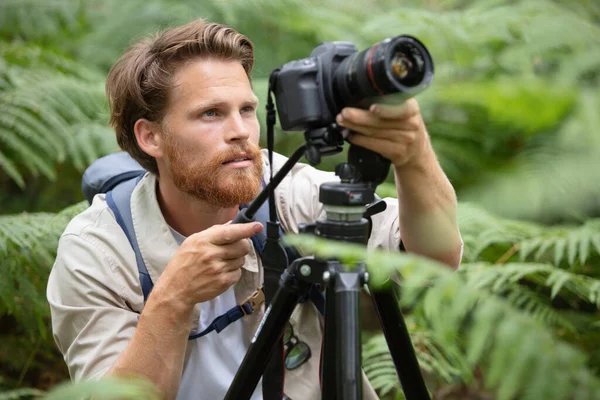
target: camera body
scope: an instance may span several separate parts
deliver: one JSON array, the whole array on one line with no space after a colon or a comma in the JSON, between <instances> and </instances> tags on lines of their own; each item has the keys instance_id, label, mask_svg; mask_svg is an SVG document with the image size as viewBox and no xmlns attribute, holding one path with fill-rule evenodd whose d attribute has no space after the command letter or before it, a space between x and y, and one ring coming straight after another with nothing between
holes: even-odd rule
<instances>
[{"instance_id":1,"label":"camera body","mask_svg":"<svg viewBox=\"0 0 600 400\"><path fill-rule=\"evenodd\" d=\"M356 46L348 42L326 42L316 47L307 58L288 62L275 72L276 76L274 90L280 125L283 130L297 131L324 127L335 120L336 110L340 109L332 94L332 85L334 73L344 59L357 52Z\"/></svg>"},{"instance_id":2,"label":"camera body","mask_svg":"<svg viewBox=\"0 0 600 400\"><path fill-rule=\"evenodd\" d=\"M275 97L281 128L286 131L302 131L323 128L335 122L336 115L346 106L367 108L383 96L392 95L395 102L401 102L426 89L433 79L433 63L428 51L422 43L412 36L402 35L392 38L388 38L359 53L355 45L349 42L326 42L316 47L307 58L288 62L272 73L271 84Z\"/></svg>"}]
</instances>

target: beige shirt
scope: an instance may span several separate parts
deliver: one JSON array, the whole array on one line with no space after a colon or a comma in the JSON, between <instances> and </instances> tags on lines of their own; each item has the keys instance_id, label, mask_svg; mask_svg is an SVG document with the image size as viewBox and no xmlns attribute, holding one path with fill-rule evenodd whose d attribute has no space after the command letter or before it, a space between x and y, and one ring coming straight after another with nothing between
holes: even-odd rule
<instances>
[{"instance_id":1,"label":"beige shirt","mask_svg":"<svg viewBox=\"0 0 600 400\"><path fill-rule=\"evenodd\" d=\"M60 238L57 257L49 278L47 296L50 305L55 342L63 355L73 380L101 377L109 369L126 347L133 335L144 304L134 252L106 202L103 193L95 196L91 206L71 221ZM177 243L159 208L156 196L156 180L154 175L146 174L132 194L131 205L134 227L142 256L152 281L156 283L178 247ZM324 213L322 205L318 200L320 183L339 181L332 173L318 170L306 164L297 164L276 189L277 212L285 232L298 232L299 223L313 222ZM290 320L296 335L310 346L313 355L306 364L296 370L286 371L285 392L293 399L320 399L320 392L318 375L322 330L322 318L311 302L298 305ZM386 212L373 216L373 230L368 246L397 249L399 245L398 204L396 199L385 199L388 206ZM263 280L261 261L253 249L247 256L240 281L234 285L236 298L240 302L255 290ZM261 311L242 318L249 341L252 337L264 312L264 306ZM377 399L376 395L365 377L363 385L366 399ZM287 159L275 153L273 161L276 171ZM190 323L192 329L197 328L200 310L199 304ZM267 154L263 151L265 178L268 182L269 170Z\"/></svg>"}]
</instances>

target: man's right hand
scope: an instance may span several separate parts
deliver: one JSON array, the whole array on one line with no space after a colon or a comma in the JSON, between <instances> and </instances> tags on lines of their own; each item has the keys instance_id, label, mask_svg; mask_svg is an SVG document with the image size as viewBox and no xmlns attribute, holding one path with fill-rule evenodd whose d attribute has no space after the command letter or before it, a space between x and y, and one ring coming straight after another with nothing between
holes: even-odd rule
<instances>
[{"instance_id":1,"label":"man's right hand","mask_svg":"<svg viewBox=\"0 0 600 400\"><path fill-rule=\"evenodd\" d=\"M259 222L252 223L217 225L188 237L182 244L171 259L157 284L160 288L162 295L184 305L186 309L191 309L195 304L212 299L226 291L229 287L237 282L241 276L241 268L245 262L245 257L250 251L252 245L248 239L263 230L263 226Z\"/></svg>"}]
</instances>

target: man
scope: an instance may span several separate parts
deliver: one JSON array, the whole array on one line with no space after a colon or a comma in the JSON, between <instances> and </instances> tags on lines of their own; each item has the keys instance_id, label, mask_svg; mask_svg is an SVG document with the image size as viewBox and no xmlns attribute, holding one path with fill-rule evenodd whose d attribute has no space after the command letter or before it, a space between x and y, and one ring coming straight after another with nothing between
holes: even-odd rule
<instances>
[{"instance_id":1,"label":"man","mask_svg":"<svg viewBox=\"0 0 600 400\"><path fill-rule=\"evenodd\" d=\"M258 103L249 83L254 51L250 41L229 27L197 20L136 44L114 65L107 78L107 94L119 145L149 171L137 185L130 202L137 240L154 287L144 305L134 252L102 195L96 196L91 207L73 219L60 239L57 258L49 279L47 295L51 307L54 338L69 368L72 379L141 375L155 383L164 398L222 399L242 359L264 310L243 318L218 334L214 332L196 340L187 340L191 330L204 329L213 319L250 294L262 281L262 266L249 239L263 228L259 223L231 225L240 204L251 201L261 189L261 178L266 178L269 166L259 150L259 125L256 115ZM336 121L353 132L349 141L382 154L393 162L399 201L388 199L388 210L375 216L369 245L397 249L401 238L406 249L457 267L461 256L461 242L456 221L456 201L453 188L437 163L415 99L400 106L376 105L369 110L344 108ZM323 211L318 199L319 185L336 177L299 163L276 189L277 210L282 225L287 232L297 232L299 223L315 221ZM293 400L319 398L318 368L322 325L315 307L309 302L298 306L290 322L295 340L308 344L313 354L302 366L286 372L285 391ZM286 160L279 154L272 160L277 170ZM366 385L366 398L375 398L371 386ZM262 399L260 384L252 399Z\"/></svg>"}]
</instances>

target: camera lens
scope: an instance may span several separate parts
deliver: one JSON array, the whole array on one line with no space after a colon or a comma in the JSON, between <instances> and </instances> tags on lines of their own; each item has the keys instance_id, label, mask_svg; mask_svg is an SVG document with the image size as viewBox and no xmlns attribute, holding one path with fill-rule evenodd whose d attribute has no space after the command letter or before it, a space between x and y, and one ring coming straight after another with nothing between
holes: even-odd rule
<instances>
[{"instance_id":1,"label":"camera lens","mask_svg":"<svg viewBox=\"0 0 600 400\"><path fill-rule=\"evenodd\" d=\"M365 99L396 93L406 93L413 96L425 89L430 83L433 77L433 62L428 51L422 43L412 36L402 35L387 39L369 48L351 55L342 62L334 73L334 82L337 107L341 108L348 105L360 105Z\"/></svg>"},{"instance_id":2,"label":"camera lens","mask_svg":"<svg viewBox=\"0 0 600 400\"><path fill-rule=\"evenodd\" d=\"M408 86L412 86L421 80L424 74L422 67L422 62L418 62L409 56L402 50L398 50L393 55L390 61L391 70L393 77L402 83L403 81Z\"/></svg>"}]
</instances>

